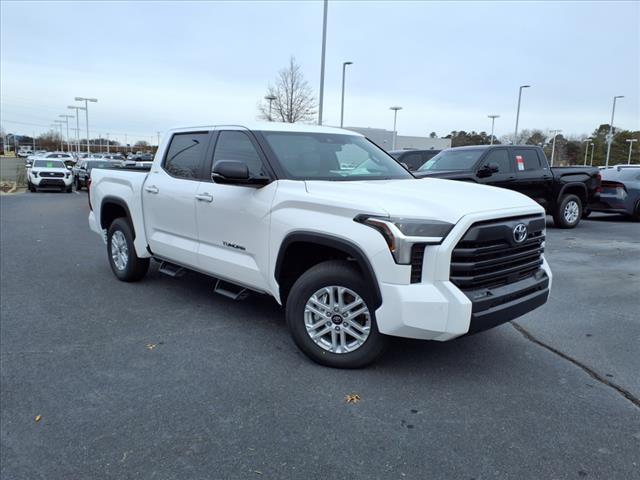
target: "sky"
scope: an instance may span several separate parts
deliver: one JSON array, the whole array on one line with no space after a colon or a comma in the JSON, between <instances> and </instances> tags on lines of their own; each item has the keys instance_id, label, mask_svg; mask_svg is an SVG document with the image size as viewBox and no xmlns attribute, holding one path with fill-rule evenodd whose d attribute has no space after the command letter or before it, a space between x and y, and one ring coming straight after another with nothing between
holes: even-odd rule
<instances>
[{"instance_id":1,"label":"sky","mask_svg":"<svg viewBox=\"0 0 640 480\"><path fill-rule=\"evenodd\" d=\"M339 125L342 61L355 62L347 68L344 125L393 129L392 105L401 105L397 128L400 135L427 135L434 130L441 137L453 130L490 131L489 113L501 115L496 121L496 136L513 133L519 85L532 85L523 92L519 129L561 129L566 136L587 134L610 120L613 95L625 95L617 101L615 123L618 128L640 130L640 2L550 2L472 2L330 1L328 12L324 115L324 124ZM319 91L323 1L141 2L17 2L2 0L0 7L0 122L5 131L33 135L47 130L59 114L74 113L66 108L79 96L98 98L98 103L90 104L90 136L104 136L130 142L141 139L156 144L156 132L179 126L256 121L258 103L281 68L294 56L315 93Z\"/></svg>"}]
</instances>

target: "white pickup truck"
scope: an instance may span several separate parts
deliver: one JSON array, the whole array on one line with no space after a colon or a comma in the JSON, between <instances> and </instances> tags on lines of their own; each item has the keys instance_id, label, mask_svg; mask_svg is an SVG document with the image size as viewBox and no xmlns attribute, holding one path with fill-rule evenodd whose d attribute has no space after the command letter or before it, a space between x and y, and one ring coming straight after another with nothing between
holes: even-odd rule
<instances>
[{"instance_id":1,"label":"white pickup truck","mask_svg":"<svg viewBox=\"0 0 640 480\"><path fill-rule=\"evenodd\" d=\"M112 272L122 281L138 281L146 274L151 258L160 262L159 271L175 277L190 269L216 278L215 291L238 300L250 292L269 294L285 308L287 322L295 343L314 361L334 367L354 368L369 364L382 353L389 336L445 341L496 326L545 304L551 287L551 273L543 254L545 235L545 210L528 197L505 189L438 179L416 179L388 154L361 135L345 130L314 126L269 123L252 126L209 126L170 130L160 146L150 171L95 170L89 187L89 227L105 240Z\"/></svg>"}]
</instances>

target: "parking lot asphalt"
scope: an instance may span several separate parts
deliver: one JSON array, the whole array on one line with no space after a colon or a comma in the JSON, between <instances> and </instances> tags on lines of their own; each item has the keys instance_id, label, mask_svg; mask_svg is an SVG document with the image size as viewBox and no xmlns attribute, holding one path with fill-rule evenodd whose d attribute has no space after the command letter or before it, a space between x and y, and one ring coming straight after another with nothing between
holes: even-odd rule
<instances>
[{"instance_id":1,"label":"parking lot asphalt","mask_svg":"<svg viewBox=\"0 0 640 480\"><path fill-rule=\"evenodd\" d=\"M195 273L176 280L158 273L156 266L141 283L127 284L117 281L108 267L105 245L88 228L86 194L26 193L0 199L1 280L0 289L0 478L5 479L199 479L288 478L543 479L640 479L640 225L617 218L588 220L573 230L548 229L547 256L555 275L551 299L545 306L517 320L522 332L510 324L447 343L395 340L385 357L368 369L345 371L316 366L297 350L286 331L282 311L272 299L256 296L239 303L213 294L213 280ZM360 402L346 403L347 394L359 394Z\"/></svg>"}]
</instances>

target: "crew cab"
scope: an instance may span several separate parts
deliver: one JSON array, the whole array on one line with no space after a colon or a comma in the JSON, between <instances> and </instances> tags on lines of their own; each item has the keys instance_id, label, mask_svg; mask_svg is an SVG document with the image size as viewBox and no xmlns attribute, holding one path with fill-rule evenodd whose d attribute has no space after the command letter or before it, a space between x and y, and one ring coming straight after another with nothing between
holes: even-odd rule
<instances>
[{"instance_id":1,"label":"crew cab","mask_svg":"<svg viewBox=\"0 0 640 480\"><path fill-rule=\"evenodd\" d=\"M35 192L41 188L57 188L68 193L72 192L73 177L72 173L67 167L62 159L52 158L42 158L34 160L27 172L27 179L28 187L31 192Z\"/></svg>"},{"instance_id":2,"label":"crew cab","mask_svg":"<svg viewBox=\"0 0 640 480\"><path fill-rule=\"evenodd\" d=\"M456 147L444 150L426 163L414 173L418 178L435 177L472 182L505 188L517 191L528 196L544 207L545 211L553 217L555 226L561 228L574 228L588 211L588 205L598 199L601 186L601 177L598 169L594 167L550 167L542 148L536 146L522 145L509 146L505 145Z\"/></svg>"},{"instance_id":3,"label":"crew cab","mask_svg":"<svg viewBox=\"0 0 640 480\"><path fill-rule=\"evenodd\" d=\"M353 368L369 364L382 353L389 336L445 341L500 325L546 303L553 278L544 256L545 221L543 208L526 196L504 189L439 179L418 180L387 153L359 134L339 128L271 123L252 126L222 125L171 130L163 139L149 172L94 169L89 189L89 227L104 240L111 269L118 279L129 282L143 279L153 258L160 264L159 271L175 278L192 269L217 279L213 291L238 300L253 292L270 295L285 308L286 321L296 345L315 362L335 367Z\"/></svg>"}]
</instances>

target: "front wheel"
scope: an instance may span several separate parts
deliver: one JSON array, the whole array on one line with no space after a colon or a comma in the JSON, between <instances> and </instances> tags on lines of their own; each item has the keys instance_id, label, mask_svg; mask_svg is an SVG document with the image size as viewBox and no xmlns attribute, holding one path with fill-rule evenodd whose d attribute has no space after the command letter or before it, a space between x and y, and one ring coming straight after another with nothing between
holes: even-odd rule
<instances>
[{"instance_id":1,"label":"front wheel","mask_svg":"<svg viewBox=\"0 0 640 480\"><path fill-rule=\"evenodd\" d=\"M291 334L297 346L312 360L323 365L339 368L360 368L373 362L384 352L388 338L379 332L374 313L374 300L371 286L363 279L362 274L347 261L326 261L308 269L294 284L289 294L286 305L286 319Z\"/></svg>"},{"instance_id":2,"label":"front wheel","mask_svg":"<svg viewBox=\"0 0 640 480\"><path fill-rule=\"evenodd\" d=\"M146 275L150 262L149 258L139 258L136 253L133 243L133 238L132 229L128 221L124 218L117 218L109 227L107 239L107 248L110 265L114 274L119 280L127 282L134 282L140 280Z\"/></svg>"},{"instance_id":3,"label":"front wheel","mask_svg":"<svg viewBox=\"0 0 640 480\"><path fill-rule=\"evenodd\" d=\"M569 194L562 197L559 202L553 215L554 223L557 228L562 228L567 229L576 227L578 224L582 215L582 203L579 197L573 194Z\"/></svg>"}]
</instances>

